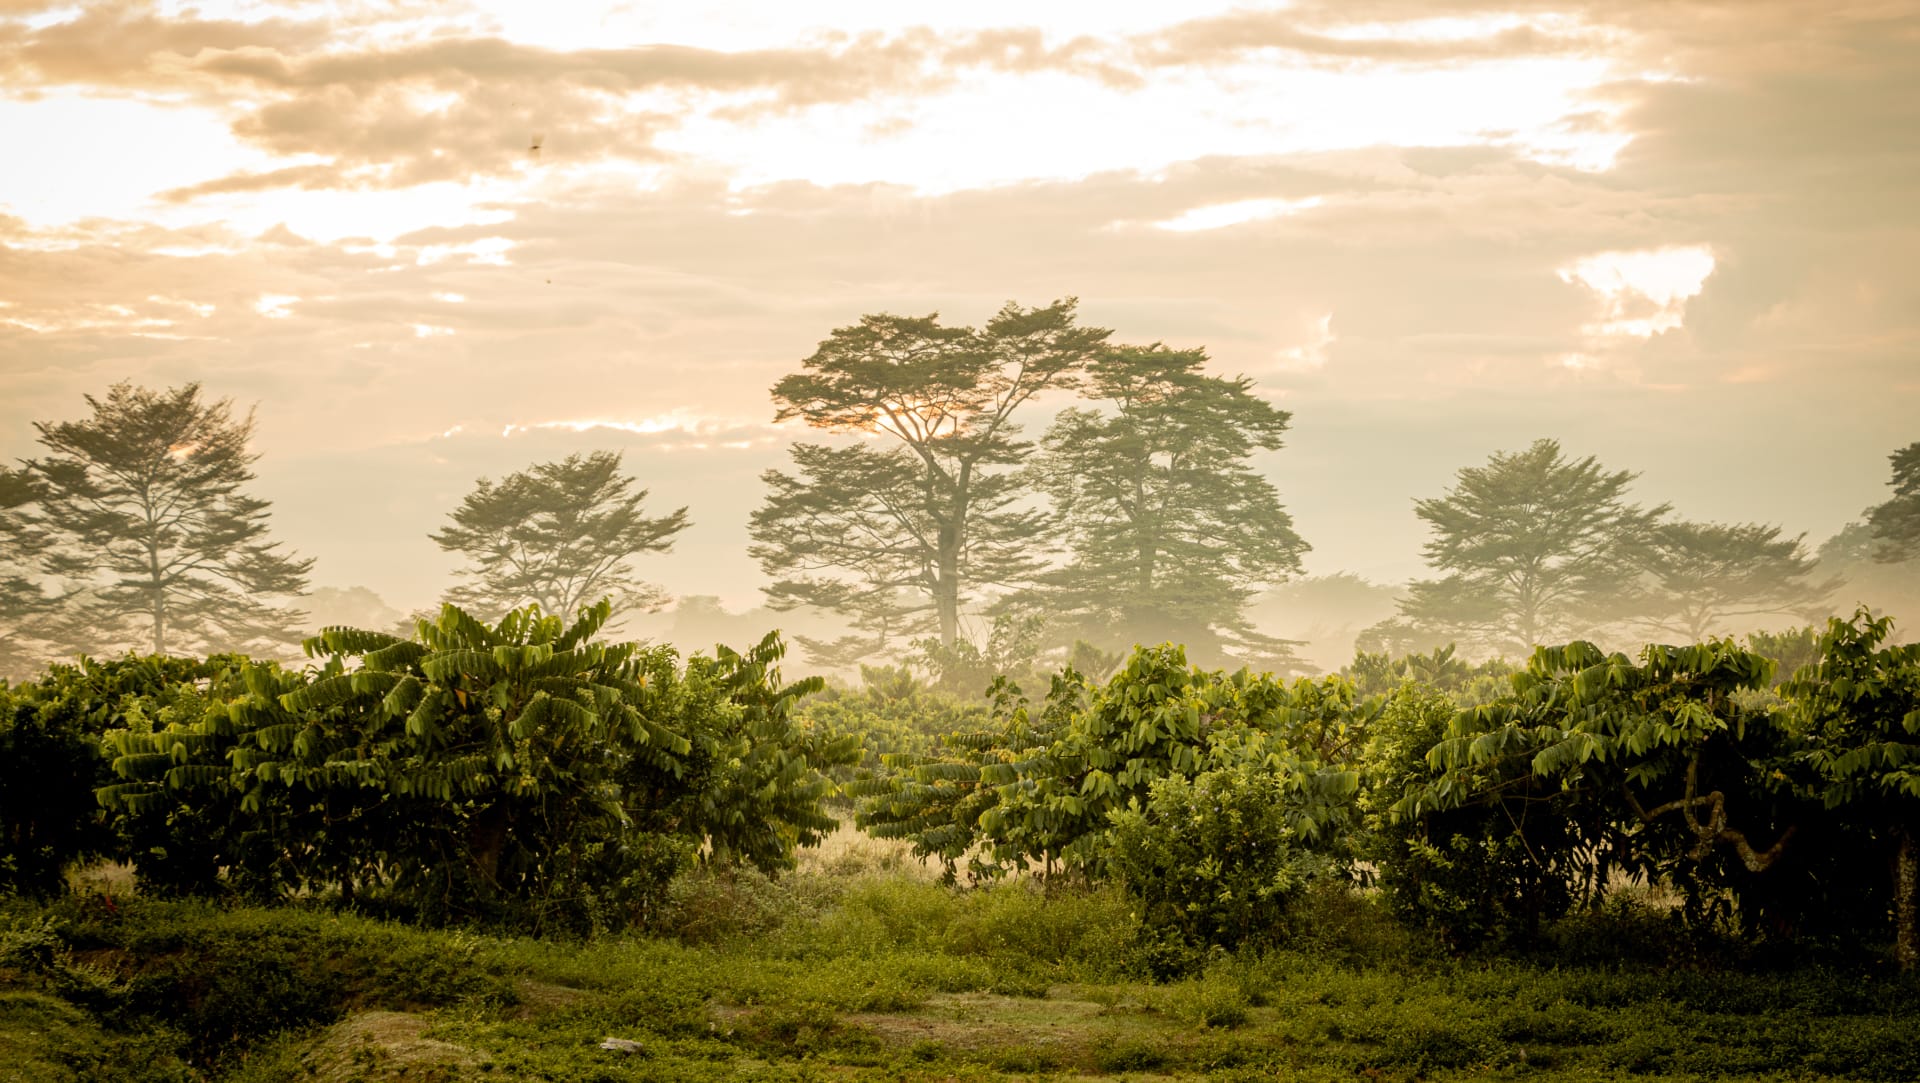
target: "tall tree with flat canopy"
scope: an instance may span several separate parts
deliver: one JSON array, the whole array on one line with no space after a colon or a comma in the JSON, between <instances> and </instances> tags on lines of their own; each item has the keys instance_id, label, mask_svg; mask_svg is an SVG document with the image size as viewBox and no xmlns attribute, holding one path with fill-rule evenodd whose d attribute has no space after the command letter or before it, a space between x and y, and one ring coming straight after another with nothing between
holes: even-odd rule
<instances>
[{"instance_id":1,"label":"tall tree with flat canopy","mask_svg":"<svg viewBox=\"0 0 1920 1083\"><path fill-rule=\"evenodd\" d=\"M1423 551L1430 566L1446 574L1440 579L1412 582L1400 611L1418 627L1505 652L1525 654L1536 645L1573 639L1630 614L1654 526L1670 507L1641 508L1626 501L1625 494L1636 474L1605 471L1592 456L1575 461L1565 457L1557 441L1543 438L1521 453L1496 452L1485 466L1461 468L1456 486L1441 497L1416 501L1416 513L1434 531Z\"/></svg>"},{"instance_id":2,"label":"tall tree with flat canopy","mask_svg":"<svg viewBox=\"0 0 1920 1083\"><path fill-rule=\"evenodd\" d=\"M1697 642L1714 635L1731 634L1733 622L1741 618L1789 616L1803 622L1824 617L1824 601L1841 583L1837 578L1815 578L1818 566L1801 538L1783 538L1777 525L1670 522L1654 527L1646 566L1648 574L1643 612L1637 621L1651 630Z\"/></svg>"},{"instance_id":3,"label":"tall tree with flat canopy","mask_svg":"<svg viewBox=\"0 0 1920 1083\"><path fill-rule=\"evenodd\" d=\"M1895 492L1891 499L1868 510L1868 523L1876 540L1875 559L1887 563L1897 563L1920 557L1920 442L1915 442L1891 454L1892 476L1888 484Z\"/></svg>"},{"instance_id":4,"label":"tall tree with flat canopy","mask_svg":"<svg viewBox=\"0 0 1920 1083\"><path fill-rule=\"evenodd\" d=\"M40 561L41 571L70 585L59 613L76 648L95 651L141 643L156 653L254 649L297 641L302 613L268 601L302 594L312 562L281 553L280 543L267 541L269 502L244 494L258 456L247 449L254 430L253 414L235 418L230 400L202 401L198 383L157 392L122 382L111 387L104 399L86 398L93 415L82 421L35 424L48 457L24 462L25 472L39 491L23 517L27 528L43 531L47 544Z\"/></svg>"},{"instance_id":5,"label":"tall tree with flat canopy","mask_svg":"<svg viewBox=\"0 0 1920 1083\"><path fill-rule=\"evenodd\" d=\"M567 617L605 597L625 608L653 608L666 600L662 590L639 579L631 563L642 554L669 550L674 536L688 525L686 507L654 519L641 513L648 490L635 489L635 478L621 473L621 454L603 451L535 465L495 482L482 478L449 517L451 523L429 537L444 550L468 559L463 582L448 594L451 602L491 619L533 602L546 612Z\"/></svg>"},{"instance_id":6,"label":"tall tree with flat canopy","mask_svg":"<svg viewBox=\"0 0 1920 1083\"><path fill-rule=\"evenodd\" d=\"M1205 665L1231 657L1267 666L1290 662L1287 643L1254 632L1244 613L1253 594L1296 573L1308 545L1297 535L1273 485L1251 467L1252 454L1279 449L1291 416L1253 393L1250 380L1206 376L1204 350L1174 350L1157 345L1106 349L1090 364L1081 390L1106 410L1064 410L1046 435L1034 470L1056 505L1071 564L1042 578L1043 586L1031 594L1070 635L1118 648L1170 639L1185 644Z\"/></svg>"},{"instance_id":7,"label":"tall tree with flat canopy","mask_svg":"<svg viewBox=\"0 0 1920 1083\"><path fill-rule=\"evenodd\" d=\"M869 622L903 587L928 599L940 644L950 648L958 637L960 612L974 586L1018 582L1040 566L1031 541L1042 525L1036 512L1021 506L1025 484L1013 471L1032 451L1013 419L1022 407L1043 390L1068 388L1111 332L1077 325L1074 298L1033 309L1008 303L981 329L941 325L937 316L865 315L858 324L835 329L802 366L773 387L777 422L795 418L823 431L857 435L875 442L840 448L802 443L792 449L798 474L768 471L769 497L752 519L753 552L775 583L768 594L777 603L863 613Z\"/></svg>"}]
</instances>

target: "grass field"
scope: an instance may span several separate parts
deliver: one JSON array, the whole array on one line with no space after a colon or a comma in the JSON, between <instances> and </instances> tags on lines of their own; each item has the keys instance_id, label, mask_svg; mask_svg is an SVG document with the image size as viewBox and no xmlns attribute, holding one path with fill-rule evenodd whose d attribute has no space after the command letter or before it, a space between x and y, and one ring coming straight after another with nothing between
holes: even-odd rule
<instances>
[{"instance_id":1,"label":"grass field","mask_svg":"<svg viewBox=\"0 0 1920 1083\"><path fill-rule=\"evenodd\" d=\"M318 908L255 909L80 895L48 907L9 903L0 944L0 1079L285 1081L619 1080L1370 1079L1920 1079L1920 987L1864 965L1842 969L1686 954L1655 913L1590 917L1526 956L1453 958L1384 918L1361 896L1312 899L1282 947L1233 955L1183 953L1143 938L1120 895L1041 890L1031 882L952 892L884 846L842 839L786 878L694 876L681 883L661 934L561 943L417 928Z\"/></svg>"}]
</instances>

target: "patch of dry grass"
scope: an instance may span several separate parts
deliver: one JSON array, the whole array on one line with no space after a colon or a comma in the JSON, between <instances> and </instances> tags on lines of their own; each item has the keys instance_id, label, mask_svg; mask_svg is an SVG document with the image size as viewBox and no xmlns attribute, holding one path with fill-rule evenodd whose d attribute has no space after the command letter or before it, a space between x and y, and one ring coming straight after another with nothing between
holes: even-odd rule
<instances>
[{"instance_id":1,"label":"patch of dry grass","mask_svg":"<svg viewBox=\"0 0 1920 1083\"><path fill-rule=\"evenodd\" d=\"M441 1083L466 1077L466 1070L478 1066L479 1056L462 1046L425 1036L431 1022L424 1015L381 1011L356 1014L327 1029L300 1057L301 1065L315 1083Z\"/></svg>"},{"instance_id":2,"label":"patch of dry grass","mask_svg":"<svg viewBox=\"0 0 1920 1083\"><path fill-rule=\"evenodd\" d=\"M930 882L939 879L941 870L937 862L919 859L913 855L911 843L901 840L876 839L856 829L848 818L818 846L799 850L796 855L796 873L803 876L810 875L844 878L868 875L882 875Z\"/></svg>"}]
</instances>

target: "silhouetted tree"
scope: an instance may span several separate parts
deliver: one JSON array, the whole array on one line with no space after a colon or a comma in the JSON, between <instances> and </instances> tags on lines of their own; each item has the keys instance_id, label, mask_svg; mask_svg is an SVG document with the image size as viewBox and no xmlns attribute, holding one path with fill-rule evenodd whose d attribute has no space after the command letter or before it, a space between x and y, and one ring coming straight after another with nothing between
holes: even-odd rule
<instances>
[{"instance_id":1,"label":"silhouetted tree","mask_svg":"<svg viewBox=\"0 0 1920 1083\"><path fill-rule=\"evenodd\" d=\"M1855 521L1843 527L1820 545L1817 555L1821 575L1839 580L1827 607L1828 615L1850 613L1863 605L1877 615L1920 614L1920 549L1901 561L1888 561L1884 543L1874 537L1871 525ZM1895 629L1896 639L1911 638L1911 632L1904 626Z\"/></svg>"},{"instance_id":2,"label":"silhouetted tree","mask_svg":"<svg viewBox=\"0 0 1920 1083\"><path fill-rule=\"evenodd\" d=\"M795 444L792 452L798 473L767 472L768 500L752 517L753 553L775 582L768 595L775 606L810 605L857 615L870 628L877 620L910 617L913 607L899 606L903 590L925 597L941 645L955 645L961 608L973 585L1018 582L1039 567L1029 540L1041 528L1038 513L1020 506L1025 482L1012 470L1028 457L1032 445L1017 438L1016 413L1040 391L1068 387L1110 332L1076 325L1073 298L1037 309L1006 305L981 329L944 326L936 318L877 314L832 332L802 366L773 387L777 420L800 419L813 428L874 438L880 446Z\"/></svg>"},{"instance_id":3,"label":"silhouetted tree","mask_svg":"<svg viewBox=\"0 0 1920 1083\"><path fill-rule=\"evenodd\" d=\"M1868 522L1879 545L1875 553L1876 559L1890 563L1920 557L1920 441L1891 453L1892 477L1888 484L1895 491L1891 500L1867 510Z\"/></svg>"},{"instance_id":4,"label":"silhouetted tree","mask_svg":"<svg viewBox=\"0 0 1920 1083\"><path fill-rule=\"evenodd\" d=\"M442 549L468 559L464 582L448 594L453 603L494 619L512 609L536 602L547 612L568 617L605 596L625 608L655 608L666 599L661 589L638 580L631 562L643 553L668 551L673 537L689 524L684 506L665 517L649 518L641 512L648 490L634 490L635 479L620 472L622 455L612 452L596 452L532 466L495 482L482 478L449 517L453 522L430 536Z\"/></svg>"},{"instance_id":5,"label":"silhouetted tree","mask_svg":"<svg viewBox=\"0 0 1920 1083\"><path fill-rule=\"evenodd\" d=\"M1635 474L1602 470L1594 457L1567 460L1556 441L1542 438L1522 453L1496 452L1485 466L1460 469L1457 485L1442 497L1416 501L1416 512L1434 531L1423 550L1430 566L1446 574L1440 579L1413 582L1400 611L1421 629L1523 655L1539 644L1564 641L1631 612L1635 581L1645 564L1653 527L1669 508L1642 509L1624 500Z\"/></svg>"},{"instance_id":6,"label":"silhouetted tree","mask_svg":"<svg viewBox=\"0 0 1920 1083\"><path fill-rule=\"evenodd\" d=\"M32 473L0 467L0 679L27 677L43 659L31 644L34 623L48 612L51 601L37 580L38 562L48 539L23 518L41 494Z\"/></svg>"},{"instance_id":7,"label":"silhouetted tree","mask_svg":"<svg viewBox=\"0 0 1920 1083\"><path fill-rule=\"evenodd\" d=\"M202 401L197 382L158 392L121 382L102 399L86 396L93 415L82 421L35 424L49 455L23 464L36 493L21 513L21 529L42 532L41 572L67 584L58 610L68 645L93 652L143 642L155 653L248 649L296 641L302 614L267 600L301 594L312 562L281 554L279 543L267 541L269 502L244 494L258 456L248 450L254 416L234 417L231 400Z\"/></svg>"},{"instance_id":8,"label":"silhouetted tree","mask_svg":"<svg viewBox=\"0 0 1920 1083\"><path fill-rule=\"evenodd\" d=\"M1839 584L1839 579L1814 579L1818 566L1806 550L1803 538L1781 538L1778 526L1677 522L1661 524L1653 529L1647 566L1650 581L1640 622L1653 629L1693 642L1732 632L1729 622L1736 618L1787 615L1808 621L1823 616L1821 603Z\"/></svg>"},{"instance_id":9,"label":"silhouetted tree","mask_svg":"<svg viewBox=\"0 0 1920 1083\"><path fill-rule=\"evenodd\" d=\"M1054 501L1071 564L1045 576L1032 596L1071 636L1122 649L1172 638L1205 664L1228 655L1267 666L1291 664L1287 643L1255 633L1243 613L1254 593L1297 573L1307 545L1297 534L1276 490L1249 462L1254 452L1278 450L1291 416L1252 392L1250 380L1206 376L1204 350L1172 350L1156 346L1108 348L1089 365L1082 389L1107 410L1064 410L1046 435L1034 471Z\"/></svg>"}]
</instances>

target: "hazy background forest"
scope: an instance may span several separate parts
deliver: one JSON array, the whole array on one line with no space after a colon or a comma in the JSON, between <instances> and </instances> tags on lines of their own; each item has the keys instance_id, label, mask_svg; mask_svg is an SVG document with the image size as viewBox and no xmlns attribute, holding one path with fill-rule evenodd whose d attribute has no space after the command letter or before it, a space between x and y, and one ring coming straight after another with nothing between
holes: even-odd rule
<instances>
[{"instance_id":1,"label":"hazy background forest","mask_svg":"<svg viewBox=\"0 0 1920 1083\"><path fill-rule=\"evenodd\" d=\"M84 422L110 387L185 388L253 420L247 496L270 504L268 537L305 566L294 593L261 601L303 607L310 623L390 624L460 589L462 560L433 541L478 481L610 451L656 520L686 508L685 525L631 565L658 608L627 607L633 633L692 645L775 625L838 647L811 656L849 675L856 634L880 644L874 586L901 569L812 572L856 586L866 608L768 610L798 571L755 550L754 517L771 506L766 472L803 475L794 445L886 450L899 442L819 427L815 407L769 394L836 332L878 313L988 332L1001 307L1079 298L1073 323L1184 364L1242 412L1206 423L1242 443L1211 454L1272 494L1232 491L1226 476L1180 498L1196 517L1261 504L1269 550L1211 531L1243 564L1185 563L1125 633L1095 597L1116 543L1070 467L1127 422L1113 388L1046 386L1015 411L1023 448L987 463L1039 518L972 554L952 636L939 628L935 569L891 598L883 659L909 659L923 634L989 645L995 609L1063 615L1035 643L1058 652L1097 627L1109 642L1186 636L1166 601L1209 608L1219 658L1333 669L1359 640L1495 650L1485 628L1403 626L1486 621L1424 546L1440 537L1417 509L1458 489L1460 472L1554 439L1565 462L1630 477L1617 506L1662 513L1665 551L1777 572L1719 584L1707 631L1737 633L1867 604L1899 614L1913 595L1911 567L1872 561L1863 515L1894 497L1887 457L1914 440L1914 156L1894 133L1912 130L1911 22L1900 3L1843 5L1812 21L1797 4L1512 7L1422 3L1070 15L987 4L952 10L523 11L511 5L340 8L324 20L269 4L14 4L0 18L1 116L19 144L56 148L0 185L0 453L10 466L58 456L33 426ZM1649 610L1557 613L1555 633L1668 635L1672 597ZM6 559L45 596L111 578L49 569L14 545ZM148 640L90 616L88 650L112 651ZM1754 530L1684 536L1684 523Z\"/></svg>"},{"instance_id":2,"label":"hazy background forest","mask_svg":"<svg viewBox=\"0 0 1920 1083\"><path fill-rule=\"evenodd\" d=\"M982 330L880 313L836 330L773 393L779 420L800 419L840 440L792 444L791 472L771 468L749 527L752 554L769 580L761 607L731 612L717 596L674 597L644 576L667 566L692 509L656 509L617 451L590 451L478 482L429 539L457 563L446 598L489 623L527 604L564 615L609 599L625 632L695 650L785 625L812 669L850 678L867 666L903 665L949 691L978 695L996 675L1032 675L1070 662L1098 677L1139 644L1180 643L1199 664L1297 674L1335 671L1363 653L1400 656L1453 648L1465 659L1524 658L1534 646L1579 638L1615 646L1783 631L1866 608L1898 615L1920 590L1920 442L1890 454L1889 496L1816 547L1770 523L1703 523L1633 501L1635 474L1571 455L1549 438L1460 469L1448 490L1413 502L1431 577L1385 586L1348 572L1302 575L1308 544L1253 455L1281 448L1291 415L1252 392L1250 380L1207 375L1205 351L1119 345L1108 330L1080 325L1070 298L1031 310L1009 303ZM123 383L87 400L90 417L35 425L44 454L0 471L0 532L6 537L0 661L16 679L76 654L236 652L289 660L319 627L350 626L403 633L432 610L401 611L367 587L313 587L316 560L289 549L271 530L271 504L252 495L256 417L191 385L159 391ZM1040 440L1024 439L1020 423L1047 391L1091 401L1056 411Z\"/></svg>"}]
</instances>

